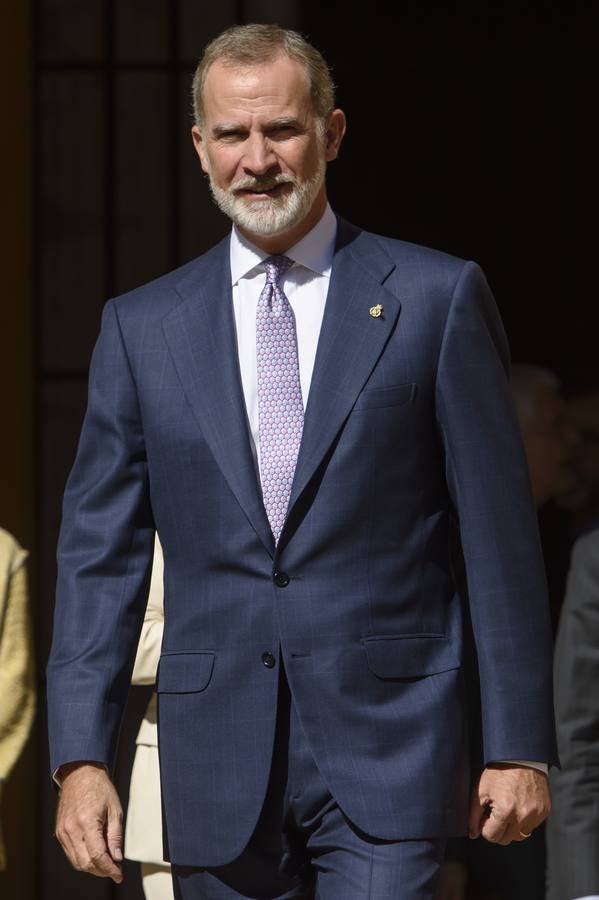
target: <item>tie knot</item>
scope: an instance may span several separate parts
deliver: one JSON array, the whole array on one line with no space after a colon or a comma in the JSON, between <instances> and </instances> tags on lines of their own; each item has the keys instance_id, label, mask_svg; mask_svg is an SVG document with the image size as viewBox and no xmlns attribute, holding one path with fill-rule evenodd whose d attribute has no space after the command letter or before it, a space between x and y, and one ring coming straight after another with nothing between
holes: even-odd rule
<instances>
[{"instance_id":1,"label":"tie knot","mask_svg":"<svg viewBox=\"0 0 599 900\"><path fill-rule=\"evenodd\" d=\"M264 260L264 264L266 272L266 280L268 284L278 285L279 280L293 264L293 260L283 255L274 255Z\"/></svg>"}]
</instances>

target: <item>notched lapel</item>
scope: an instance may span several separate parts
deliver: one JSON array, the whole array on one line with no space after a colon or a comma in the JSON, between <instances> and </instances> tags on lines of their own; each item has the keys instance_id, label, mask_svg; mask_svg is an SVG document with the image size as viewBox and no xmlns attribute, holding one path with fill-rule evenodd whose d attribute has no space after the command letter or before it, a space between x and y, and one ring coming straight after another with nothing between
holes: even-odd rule
<instances>
[{"instance_id":1,"label":"notched lapel","mask_svg":"<svg viewBox=\"0 0 599 900\"><path fill-rule=\"evenodd\" d=\"M208 445L244 512L271 556L274 552L274 541L264 508L252 451L240 375L232 305L229 254L229 241L228 237L202 258L176 287L183 301L164 318L163 329L169 351L187 399Z\"/></svg>"},{"instance_id":2,"label":"notched lapel","mask_svg":"<svg viewBox=\"0 0 599 900\"><path fill-rule=\"evenodd\" d=\"M395 326L401 306L399 299L384 286L384 282L395 267L395 263L373 236L358 230L340 220L337 246L306 411L302 439L289 506L290 511L315 472L338 433L381 354ZM382 308L380 316L371 315L370 310L378 305Z\"/></svg>"}]
</instances>

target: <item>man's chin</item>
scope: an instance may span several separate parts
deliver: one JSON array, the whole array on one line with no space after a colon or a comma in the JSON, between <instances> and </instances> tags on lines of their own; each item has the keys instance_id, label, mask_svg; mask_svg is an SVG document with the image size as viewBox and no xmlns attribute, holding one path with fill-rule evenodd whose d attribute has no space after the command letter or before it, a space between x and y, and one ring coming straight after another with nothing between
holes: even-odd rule
<instances>
[{"instance_id":1,"label":"man's chin","mask_svg":"<svg viewBox=\"0 0 599 900\"><path fill-rule=\"evenodd\" d=\"M233 220L236 226L249 237L253 235L257 237L271 237L283 234L291 229L294 223L280 222L249 221L247 218Z\"/></svg>"},{"instance_id":2,"label":"man's chin","mask_svg":"<svg viewBox=\"0 0 599 900\"><path fill-rule=\"evenodd\" d=\"M253 200L248 204L245 200L242 207L236 206L232 218L237 226L248 232L263 236L275 235L290 229L295 223L295 216L285 215L286 210L273 209L273 201L269 197L264 200Z\"/></svg>"},{"instance_id":3,"label":"man's chin","mask_svg":"<svg viewBox=\"0 0 599 900\"><path fill-rule=\"evenodd\" d=\"M282 208L281 202L274 199L270 196L266 194L245 194L237 197L235 207L249 215L267 212L274 213Z\"/></svg>"}]
</instances>

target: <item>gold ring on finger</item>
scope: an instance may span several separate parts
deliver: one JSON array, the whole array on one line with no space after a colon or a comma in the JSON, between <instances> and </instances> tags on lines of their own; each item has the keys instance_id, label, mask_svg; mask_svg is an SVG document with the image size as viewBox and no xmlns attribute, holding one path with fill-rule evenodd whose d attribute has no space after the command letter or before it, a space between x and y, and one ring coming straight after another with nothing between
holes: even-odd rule
<instances>
[{"instance_id":1,"label":"gold ring on finger","mask_svg":"<svg viewBox=\"0 0 599 900\"><path fill-rule=\"evenodd\" d=\"M520 836L524 839L525 839L529 838L532 834L532 831L528 833L522 832L524 831L519 831Z\"/></svg>"}]
</instances>

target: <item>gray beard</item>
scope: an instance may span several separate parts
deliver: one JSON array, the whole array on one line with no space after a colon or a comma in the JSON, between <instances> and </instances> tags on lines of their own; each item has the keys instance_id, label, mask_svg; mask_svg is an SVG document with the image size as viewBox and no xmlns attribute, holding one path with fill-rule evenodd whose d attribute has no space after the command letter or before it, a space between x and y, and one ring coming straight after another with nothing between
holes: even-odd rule
<instances>
[{"instance_id":1,"label":"gray beard","mask_svg":"<svg viewBox=\"0 0 599 900\"><path fill-rule=\"evenodd\" d=\"M326 170L326 162L322 159L316 172L312 178L300 185L293 176L280 175L264 180L271 187L279 183L289 183L293 185L293 190L285 196L257 201L247 200L235 192L240 186L249 189L262 186L259 179L249 179L238 182L231 188L225 190L217 186L209 172L209 183L212 196L219 209L237 226L251 233L262 236L271 236L288 230L303 220L310 210L324 182Z\"/></svg>"}]
</instances>

